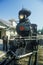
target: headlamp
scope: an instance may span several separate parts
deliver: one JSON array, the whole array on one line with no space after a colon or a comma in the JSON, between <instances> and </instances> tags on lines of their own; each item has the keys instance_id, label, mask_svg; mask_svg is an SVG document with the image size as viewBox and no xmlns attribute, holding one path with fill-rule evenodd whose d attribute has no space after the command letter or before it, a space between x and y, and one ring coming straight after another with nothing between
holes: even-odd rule
<instances>
[{"instance_id":1,"label":"headlamp","mask_svg":"<svg viewBox=\"0 0 43 65\"><path fill-rule=\"evenodd\" d=\"M24 15L20 15L19 18L22 19L24 18Z\"/></svg>"}]
</instances>

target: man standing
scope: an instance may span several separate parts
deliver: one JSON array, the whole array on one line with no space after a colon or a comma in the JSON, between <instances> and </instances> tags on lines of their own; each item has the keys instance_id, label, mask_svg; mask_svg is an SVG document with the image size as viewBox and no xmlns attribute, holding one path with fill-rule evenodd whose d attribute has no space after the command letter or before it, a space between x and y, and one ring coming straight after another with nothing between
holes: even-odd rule
<instances>
[{"instance_id":1,"label":"man standing","mask_svg":"<svg viewBox=\"0 0 43 65\"><path fill-rule=\"evenodd\" d=\"M3 38L3 51L7 51L8 49L7 42L8 44L8 36L4 35L3 34L2 40Z\"/></svg>"}]
</instances>

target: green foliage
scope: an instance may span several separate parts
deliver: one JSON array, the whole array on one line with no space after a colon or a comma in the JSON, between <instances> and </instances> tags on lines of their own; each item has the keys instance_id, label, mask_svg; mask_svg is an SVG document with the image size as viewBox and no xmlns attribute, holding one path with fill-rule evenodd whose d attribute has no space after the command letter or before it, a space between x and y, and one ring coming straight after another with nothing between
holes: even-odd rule
<instances>
[{"instance_id":1,"label":"green foliage","mask_svg":"<svg viewBox=\"0 0 43 65\"><path fill-rule=\"evenodd\" d=\"M40 30L39 28L38 33L42 32L40 33L43 34L43 28L41 29Z\"/></svg>"}]
</instances>

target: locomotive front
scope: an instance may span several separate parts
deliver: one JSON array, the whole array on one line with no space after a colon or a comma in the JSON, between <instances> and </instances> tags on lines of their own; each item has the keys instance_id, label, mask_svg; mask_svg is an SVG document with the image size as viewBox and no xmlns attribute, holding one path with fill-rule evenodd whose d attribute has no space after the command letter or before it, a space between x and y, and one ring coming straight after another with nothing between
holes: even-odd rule
<instances>
[{"instance_id":1,"label":"locomotive front","mask_svg":"<svg viewBox=\"0 0 43 65\"><path fill-rule=\"evenodd\" d=\"M19 11L19 23L18 23L16 28L17 32L20 36L25 37L26 35L26 37L30 35L31 31L31 24L28 18L29 15L30 17L31 12L24 9L23 9Z\"/></svg>"},{"instance_id":2,"label":"locomotive front","mask_svg":"<svg viewBox=\"0 0 43 65\"><path fill-rule=\"evenodd\" d=\"M12 41L11 39L9 43L10 45L10 50L14 51L15 53L19 55L19 54L23 54L23 52L26 52L26 53L34 50L34 47L36 49L37 44L36 40L37 42L36 37L34 39L32 38L31 40L32 35L33 36L37 36L37 25L35 24L31 24L28 18L29 15L30 17L31 12L25 9L23 9L19 11L19 22L16 27L16 30L18 34L17 38L16 36L15 39ZM29 39L29 37L30 37L30 38ZM32 39L33 39L33 40L32 41ZM18 51L18 49L19 49L19 50ZM21 50L22 50L22 51L21 52ZM26 51L24 51L24 50L25 50Z\"/></svg>"},{"instance_id":3,"label":"locomotive front","mask_svg":"<svg viewBox=\"0 0 43 65\"><path fill-rule=\"evenodd\" d=\"M35 24L31 24L29 18L28 20L28 16L32 15L31 14L31 12L25 9L23 9L19 11L19 22L16 27L16 30L19 35L23 37L32 36L30 35L35 36L37 35L37 25Z\"/></svg>"}]
</instances>

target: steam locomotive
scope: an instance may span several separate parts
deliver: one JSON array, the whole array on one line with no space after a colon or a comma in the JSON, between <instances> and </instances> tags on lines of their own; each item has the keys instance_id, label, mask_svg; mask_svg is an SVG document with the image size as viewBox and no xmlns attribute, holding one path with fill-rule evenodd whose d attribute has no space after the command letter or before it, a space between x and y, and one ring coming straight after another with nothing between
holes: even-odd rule
<instances>
[{"instance_id":1,"label":"steam locomotive","mask_svg":"<svg viewBox=\"0 0 43 65\"><path fill-rule=\"evenodd\" d=\"M38 42L37 41L37 25L35 24L31 24L28 18L29 15L30 17L31 12L23 8L23 9L19 11L19 22L16 27L16 32L17 30L18 37L15 37L15 39L13 43L10 39L10 50L12 50L12 51L17 53L15 54L19 54L17 55L26 53L31 52L37 49ZM25 50L25 51L24 52L24 50Z\"/></svg>"}]
</instances>

